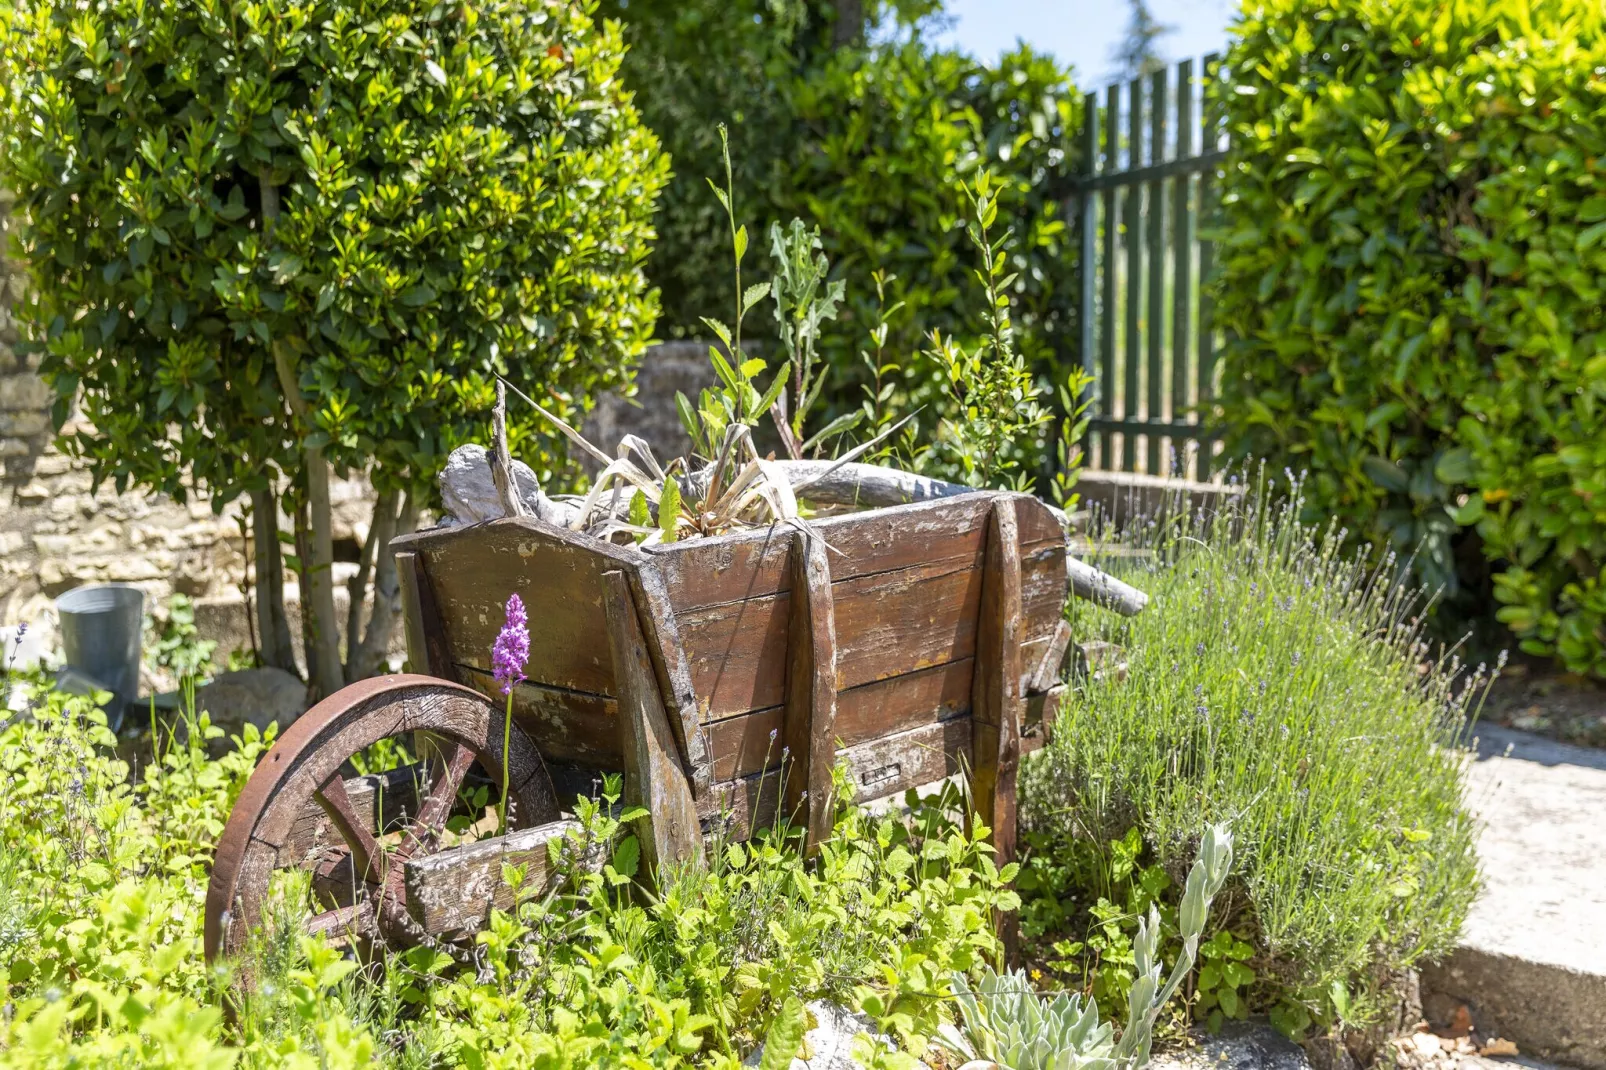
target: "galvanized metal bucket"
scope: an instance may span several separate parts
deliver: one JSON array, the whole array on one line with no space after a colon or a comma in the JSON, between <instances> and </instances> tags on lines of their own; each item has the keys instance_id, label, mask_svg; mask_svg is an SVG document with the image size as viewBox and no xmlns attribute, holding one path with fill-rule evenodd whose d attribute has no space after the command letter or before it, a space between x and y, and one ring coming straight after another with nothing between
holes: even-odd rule
<instances>
[{"instance_id":1,"label":"galvanized metal bucket","mask_svg":"<svg viewBox=\"0 0 1606 1070\"><path fill-rule=\"evenodd\" d=\"M115 731L120 724L125 708L138 697L144 603L144 594L138 587L122 584L95 584L76 588L58 597L56 605L65 654L64 674L84 679L114 694L107 711L108 722Z\"/></svg>"}]
</instances>

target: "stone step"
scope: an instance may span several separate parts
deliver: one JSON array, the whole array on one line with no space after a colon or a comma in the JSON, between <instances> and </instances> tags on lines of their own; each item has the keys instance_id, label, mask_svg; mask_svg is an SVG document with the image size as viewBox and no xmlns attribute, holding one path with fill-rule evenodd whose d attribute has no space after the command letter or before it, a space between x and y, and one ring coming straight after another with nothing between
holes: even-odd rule
<instances>
[{"instance_id":1,"label":"stone step","mask_svg":"<svg viewBox=\"0 0 1606 1070\"><path fill-rule=\"evenodd\" d=\"M1480 1034L1514 1041L1523 1053L1590 1070L1606 1070L1606 751L1567 745L1511 729L1484 724L1478 727L1478 760L1471 766L1468 801L1484 823L1478 839L1484 889L1473 906L1458 949L1442 964L1423 971L1424 1007L1450 1000L1465 1002Z\"/></svg>"}]
</instances>

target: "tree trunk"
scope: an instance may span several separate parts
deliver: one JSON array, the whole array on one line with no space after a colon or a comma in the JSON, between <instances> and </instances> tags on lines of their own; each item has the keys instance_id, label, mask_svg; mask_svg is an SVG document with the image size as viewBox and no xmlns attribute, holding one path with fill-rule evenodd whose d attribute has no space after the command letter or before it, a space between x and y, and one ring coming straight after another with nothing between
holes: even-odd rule
<instances>
[{"instance_id":1,"label":"tree trunk","mask_svg":"<svg viewBox=\"0 0 1606 1070\"><path fill-rule=\"evenodd\" d=\"M277 522L278 499L270 488L251 493L254 555L255 562L256 614L262 664L294 673L298 672L290 630L285 610L283 559Z\"/></svg>"},{"instance_id":2,"label":"tree trunk","mask_svg":"<svg viewBox=\"0 0 1606 1070\"><path fill-rule=\"evenodd\" d=\"M361 552L358 571L348 581L348 610L345 635L345 647L346 655L345 678L348 683L361 678L359 667L364 605L367 599L369 582L374 569L377 549L387 545L393 533L398 495L394 490L377 494L373 508L368 533Z\"/></svg>"},{"instance_id":3,"label":"tree trunk","mask_svg":"<svg viewBox=\"0 0 1606 1070\"><path fill-rule=\"evenodd\" d=\"M317 652L317 670L309 666L309 680L318 698L330 696L344 685L338 620L335 608L332 570L333 556L331 508L329 492L329 467L320 448L302 447L307 486L306 509L308 518L307 549L311 559L303 561L304 586L302 592L303 624L309 643Z\"/></svg>"},{"instance_id":4,"label":"tree trunk","mask_svg":"<svg viewBox=\"0 0 1606 1070\"><path fill-rule=\"evenodd\" d=\"M275 370L301 442L304 489L298 514L297 539L302 581L300 591L309 680L314 699L334 694L344 684L339 639L339 628L333 600L333 554L328 464L320 447L307 444L315 429L306 400L302 397L291 350L283 339L275 339L270 345ZM268 168L259 174L264 232L270 239L279 215L279 197Z\"/></svg>"},{"instance_id":5,"label":"tree trunk","mask_svg":"<svg viewBox=\"0 0 1606 1070\"><path fill-rule=\"evenodd\" d=\"M361 679L379 672L400 612L400 584L394 555L390 550L388 537L377 546L377 562L374 580L374 608L356 655L351 657L351 669L348 674L351 679ZM394 518L390 528L392 535L406 534L416 529L418 514L417 493L409 491L402 500L399 516Z\"/></svg>"},{"instance_id":6,"label":"tree trunk","mask_svg":"<svg viewBox=\"0 0 1606 1070\"><path fill-rule=\"evenodd\" d=\"M835 0L835 21L832 32L832 44L833 50L863 44L864 30L864 14L862 0Z\"/></svg>"}]
</instances>

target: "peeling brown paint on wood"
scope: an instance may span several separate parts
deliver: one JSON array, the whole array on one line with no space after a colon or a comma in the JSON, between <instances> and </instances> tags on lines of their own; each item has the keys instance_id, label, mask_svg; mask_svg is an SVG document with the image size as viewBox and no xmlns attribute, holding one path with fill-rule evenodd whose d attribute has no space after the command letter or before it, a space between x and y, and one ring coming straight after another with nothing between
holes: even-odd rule
<instances>
[{"instance_id":1,"label":"peeling brown paint on wood","mask_svg":"<svg viewBox=\"0 0 1606 1070\"><path fill-rule=\"evenodd\" d=\"M805 832L805 851L813 851L830 836L832 821L832 767L834 763L837 708L837 648L832 579L823 537L807 532L796 532L791 555L791 609L789 658L786 673L786 697L781 734L792 763L782 801L786 813L797 813Z\"/></svg>"},{"instance_id":2,"label":"peeling brown paint on wood","mask_svg":"<svg viewBox=\"0 0 1606 1070\"><path fill-rule=\"evenodd\" d=\"M975 809L992 832L996 861L1002 867L1014 858L1016 823L1016 779L1020 750L1020 639L1022 606L1018 530L1013 500L999 500L989 518L983 595L979 614L972 704L974 768L972 782Z\"/></svg>"},{"instance_id":3,"label":"peeling brown paint on wood","mask_svg":"<svg viewBox=\"0 0 1606 1070\"><path fill-rule=\"evenodd\" d=\"M515 891L503 879L503 866L523 866L526 872L519 894L527 898L549 892L558 868L552 865L548 845L551 840L567 841L569 834L580 830L579 822L565 819L406 861L404 881L408 910L427 931L441 938L454 939L472 934L485 926L492 909L510 910L515 904ZM600 852L593 852L592 857L579 859L583 868L600 868ZM572 843L565 842L564 849L572 849Z\"/></svg>"},{"instance_id":4,"label":"peeling brown paint on wood","mask_svg":"<svg viewBox=\"0 0 1606 1070\"><path fill-rule=\"evenodd\" d=\"M701 860L703 848L696 805L661 695L625 573L615 570L603 574L605 608L619 704L624 777L624 803L647 809L641 841L646 872Z\"/></svg>"}]
</instances>

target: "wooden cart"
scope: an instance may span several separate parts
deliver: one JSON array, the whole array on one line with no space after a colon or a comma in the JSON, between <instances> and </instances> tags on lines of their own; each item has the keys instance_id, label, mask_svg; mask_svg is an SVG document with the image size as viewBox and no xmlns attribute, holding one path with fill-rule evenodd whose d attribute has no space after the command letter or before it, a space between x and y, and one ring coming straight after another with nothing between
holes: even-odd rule
<instances>
[{"instance_id":1,"label":"wooden cart","mask_svg":"<svg viewBox=\"0 0 1606 1070\"><path fill-rule=\"evenodd\" d=\"M1014 854L1017 765L1021 754L1043 744L1053 714L1070 633L1061 616L1068 585L1066 540L1053 512L1029 495L977 493L648 548L612 545L524 517L417 533L395 539L411 666L429 673L382 677L352 685L314 706L277 741L242 791L218 847L207 900L206 955L237 954L260 919L272 872L285 866L310 869L317 900L308 929L401 943L464 940L512 896L502 881L502 863L524 864L537 886L548 874L547 841L570 830L559 801L592 792L602 772L622 772L626 798L651 812L641 837L648 862L663 864L694 857L717 829L738 840L784 813L814 844L830 833L833 764L846 761L860 802L877 799L969 769L976 808L991 831L1001 864ZM442 845L442 829L475 765L487 784L502 784L504 700L491 674L491 648L513 592L529 609L532 654L513 697L508 834L454 847ZM426 761L384 775L356 776L349 759L390 736L425 740Z\"/></svg>"}]
</instances>

